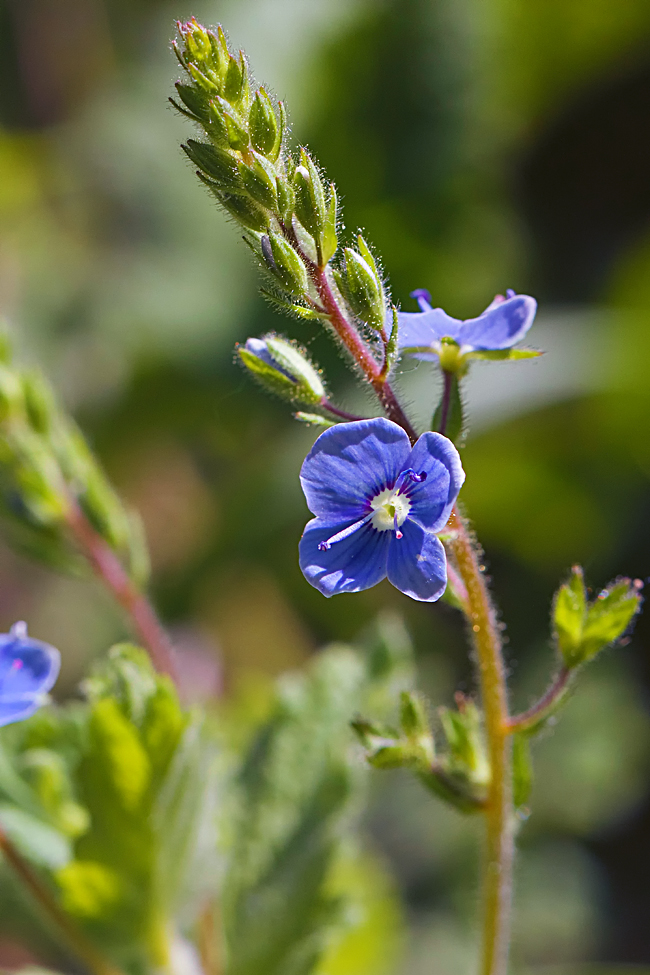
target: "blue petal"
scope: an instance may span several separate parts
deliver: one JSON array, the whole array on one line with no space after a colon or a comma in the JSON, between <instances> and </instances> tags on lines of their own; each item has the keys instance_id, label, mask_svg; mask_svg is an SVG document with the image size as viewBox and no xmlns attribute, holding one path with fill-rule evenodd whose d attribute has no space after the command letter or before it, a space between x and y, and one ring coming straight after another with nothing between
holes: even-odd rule
<instances>
[{"instance_id":1,"label":"blue petal","mask_svg":"<svg viewBox=\"0 0 650 975\"><path fill-rule=\"evenodd\" d=\"M403 537L399 540L392 535L388 554L387 573L389 581L402 592L416 600L431 602L438 600L443 594L447 585L446 558L444 548L435 534L426 531L407 518L402 527Z\"/></svg>"},{"instance_id":2,"label":"blue petal","mask_svg":"<svg viewBox=\"0 0 650 975\"><path fill-rule=\"evenodd\" d=\"M370 500L388 485L394 484L411 449L407 434L398 425L384 418L340 424L327 430L318 437L302 466L300 479L310 511L331 523L350 523L365 515Z\"/></svg>"},{"instance_id":3,"label":"blue petal","mask_svg":"<svg viewBox=\"0 0 650 975\"><path fill-rule=\"evenodd\" d=\"M53 647L40 641L13 632L0 635L0 715L2 707L7 707L12 714L19 704L19 709L31 706L35 699L49 691L55 682L58 675L60 664L60 653ZM0 716L1 723L8 722Z\"/></svg>"},{"instance_id":4,"label":"blue petal","mask_svg":"<svg viewBox=\"0 0 650 975\"><path fill-rule=\"evenodd\" d=\"M299 557L300 567L308 582L327 597L344 592L357 592L370 588L386 577L386 563L391 532L378 532L368 523L344 540L334 543L329 550L320 551L318 546L346 527L345 523L333 524L317 518L309 522L305 529L299 545Z\"/></svg>"},{"instance_id":5,"label":"blue petal","mask_svg":"<svg viewBox=\"0 0 650 975\"><path fill-rule=\"evenodd\" d=\"M521 340L533 323L537 306L535 299L525 295L517 295L506 300L500 301L495 300L481 316L464 322L457 338L462 347L467 346L477 350L496 350L509 348Z\"/></svg>"},{"instance_id":6,"label":"blue petal","mask_svg":"<svg viewBox=\"0 0 650 975\"><path fill-rule=\"evenodd\" d=\"M31 695L29 698L13 701L0 700L0 727L28 718L40 708L43 702L41 695Z\"/></svg>"},{"instance_id":7,"label":"blue petal","mask_svg":"<svg viewBox=\"0 0 650 975\"><path fill-rule=\"evenodd\" d=\"M406 492L411 501L409 518L428 531L439 531L445 526L464 480L465 475L459 454L455 446L449 439L438 433L426 432L418 440L411 452L405 466L419 474L424 472L428 475L422 482L413 484L407 488Z\"/></svg>"},{"instance_id":8,"label":"blue petal","mask_svg":"<svg viewBox=\"0 0 650 975\"><path fill-rule=\"evenodd\" d=\"M455 319L448 315L440 307L425 312L415 313L398 312L398 348L402 350L412 348L432 347L444 337L448 336L457 341L463 324L460 320ZM414 358L425 359L433 359L437 357L437 353L433 347L431 352L414 353Z\"/></svg>"}]
</instances>

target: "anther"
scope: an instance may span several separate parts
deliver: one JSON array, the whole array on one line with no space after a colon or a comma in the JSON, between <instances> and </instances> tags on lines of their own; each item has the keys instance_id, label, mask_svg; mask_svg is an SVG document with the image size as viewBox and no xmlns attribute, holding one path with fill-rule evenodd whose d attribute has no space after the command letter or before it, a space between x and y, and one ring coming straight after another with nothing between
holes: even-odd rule
<instances>
[{"instance_id":1,"label":"anther","mask_svg":"<svg viewBox=\"0 0 650 975\"><path fill-rule=\"evenodd\" d=\"M328 539L318 543L318 550L322 552L329 550L332 545L347 538L355 532L365 524L372 518L373 512L371 512L362 519L332 536Z\"/></svg>"}]
</instances>

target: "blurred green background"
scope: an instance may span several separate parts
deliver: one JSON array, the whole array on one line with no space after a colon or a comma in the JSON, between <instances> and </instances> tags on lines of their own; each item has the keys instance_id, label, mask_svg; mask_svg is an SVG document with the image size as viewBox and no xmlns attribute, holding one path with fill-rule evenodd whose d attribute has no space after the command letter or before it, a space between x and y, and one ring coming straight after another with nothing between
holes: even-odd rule
<instances>
[{"instance_id":1,"label":"blurred green background","mask_svg":"<svg viewBox=\"0 0 650 975\"><path fill-rule=\"evenodd\" d=\"M364 594L327 601L305 583L297 567L297 541L308 514L298 485L298 467L315 435L256 389L233 363L233 343L274 327L303 341L324 368L341 406L377 412L366 392L352 387L337 352L314 325L282 321L261 299L246 249L201 188L178 147L192 130L165 102L177 75L169 44L177 17L222 23L251 59L255 75L288 102L295 143L308 143L341 190L349 233L361 226L382 255L397 303L415 311L409 291L424 286L450 314L470 318L508 287L537 296L541 310L529 342L548 353L539 361L473 367L466 396L472 425L462 458L469 478L462 494L485 550L509 636L514 703L525 706L543 686L552 663L547 619L552 593L572 562L581 562L595 588L621 573L645 578L650 571L650 11L647 0L135 0L0 0L0 305L24 359L40 361L80 421L122 494L141 509L152 549L155 598L181 649L194 694L254 695L265 677L298 665L327 640L353 640L386 607L403 615L417 651L423 685L434 704L472 686L461 624L451 609L414 604L385 583ZM583 962L650 962L650 621L644 620L629 644L596 662L554 733L537 745L533 814L522 827L514 958L520 968ZM397 775L376 773L367 825L369 844L394 877L405 931L394 973L465 972L474 953L476 829ZM19 617L64 653L61 694L71 692L92 659L126 631L100 587L37 569L0 546L0 621L3 630ZM398 382L415 417L425 425L436 401L437 385L429 366L404 363ZM0 964L14 965L25 955L10 938L1 944Z\"/></svg>"}]
</instances>

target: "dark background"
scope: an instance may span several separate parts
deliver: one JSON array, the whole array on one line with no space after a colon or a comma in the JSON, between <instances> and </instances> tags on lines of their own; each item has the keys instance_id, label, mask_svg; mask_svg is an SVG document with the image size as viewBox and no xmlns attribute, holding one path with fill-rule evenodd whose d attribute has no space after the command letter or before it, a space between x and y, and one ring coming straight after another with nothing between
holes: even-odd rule
<instances>
[{"instance_id":1,"label":"dark background","mask_svg":"<svg viewBox=\"0 0 650 975\"><path fill-rule=\"evenodd\" d=\"M351 387L339 355L313 325L282 321L260 298L244 247L201 189L177 146L191 131L165 104L176 76L169 44L175 19L193 14L210 25L220 21L251 57L254 73L288 101L295 142L307 143L341 190L348 233L360 226L380 252L397 302L414 311L409 291L424 286L450 314L470 318L508 287L537 296L541 312L529 343L548 352L541 361L474 367L467 394L472 423L462 458L469 478L462 494L483 545L508 631L514 702L524 706L542 688L552 663L547 624L552 593L572 562L582 562L595 589L621 573L646 579L650 570L650 8L645 0L235 0L219 3L149 0L0 0L0 303L22 358L40 361L90 437L121 492L143 512L152 552L155 598L184 653L196 687L250 701L269 677L299 664L326 641L355 639L382 609L402 614L416 648L424 686L435 704L472 685L462 628L453 610L414 604L385 584L365 594L326 601L305 583L296 565L297 540L308 515L297 482L298 467L315 434L254 388L233 362L233 344L268 329L280 329L309 345L343 406L376 410L368 395ZM641 618L631 642L595 663L556 731L537 746L533 815L522 827L514 960L520 966L602 961L650 963L650 624ZM375 777L368 827L375 855L395 875L405 934L397 972L463 972L473 949L476 831L398 777ZM123 624L98 588L35 568L2 548L0 555L0 617L4 627L24 617L34 634L60 646L64 656L62 694L74 687L91 659L124 634ZM429 368L405 364L400 381L405 399L423 425L435 404L437 384ZM6 965L19 956L18 946L5 944Z\"/></svg>"}]
</instances>

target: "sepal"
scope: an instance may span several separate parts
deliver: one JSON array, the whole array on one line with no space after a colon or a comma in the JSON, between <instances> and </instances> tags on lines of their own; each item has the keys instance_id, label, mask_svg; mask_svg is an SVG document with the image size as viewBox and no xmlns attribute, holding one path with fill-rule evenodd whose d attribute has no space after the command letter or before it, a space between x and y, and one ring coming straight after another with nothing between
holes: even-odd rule
<instances>
[{"instance_id":1,"label":"sepal","mask_svg":"<svg viewBox=\"0 0 650 975\"><path fill-rule=\"evenodd\" d=\"M310 361L305 351L290 341L271 333L259 339L248 339L245 345L237 347L237 353L242 363L266 389L294 402L315 405L321 401L325 394L325 389L319 372Z\"/></svg>"}]
</instances>

